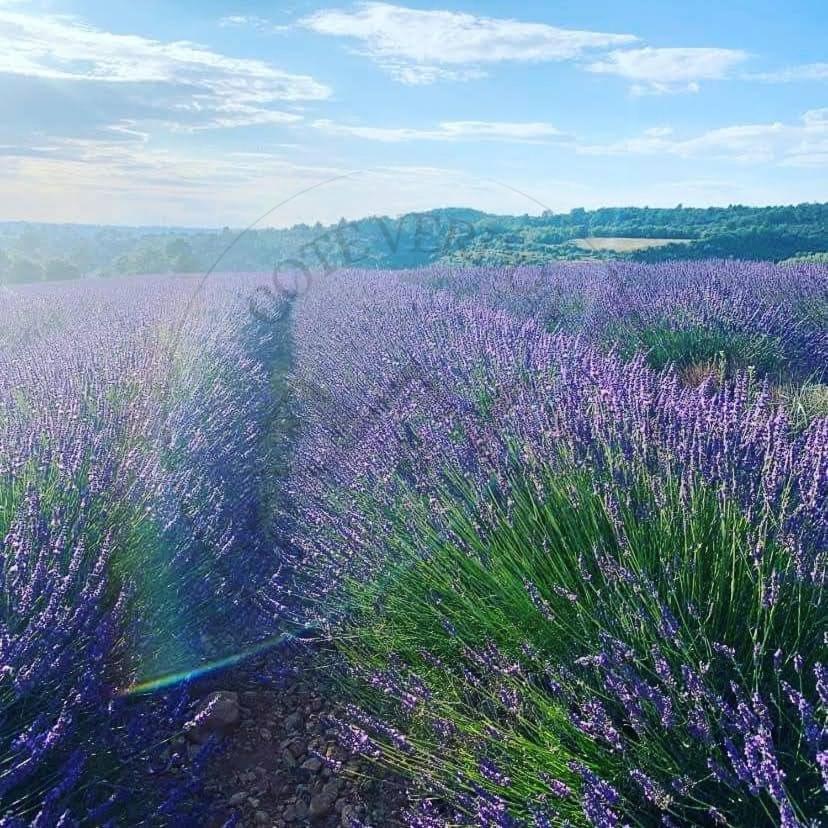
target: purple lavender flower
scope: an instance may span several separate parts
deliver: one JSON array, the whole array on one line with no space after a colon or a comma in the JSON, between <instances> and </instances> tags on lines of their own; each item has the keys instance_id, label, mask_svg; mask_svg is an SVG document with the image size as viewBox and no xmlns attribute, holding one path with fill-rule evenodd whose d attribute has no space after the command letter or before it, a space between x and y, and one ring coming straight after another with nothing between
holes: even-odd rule
<instances>
[{"instance_id":1,"label":"purple lavender flower","mask_svg":"<svg viewBox=\"0 0 828 828\"><path fill-rule=\"evenodd\" d=\"M669 808L673 798L653 779L638 768L634 768L630 773L630 777L638 784L643 792L646 799L661 810L665 810Z\"/></svg>"},{"instance_id":2,"label":"purple lavender flower","mask_svg":"<svg viewBox=\"0 0 828 828\"><path fill-rule=\"evenodd\" d=\"M584 766L575 763L571 766L573 771L580 774L583 780L582 807L585 816L595 828L614 828L620 824L620 818L613 808L620 800L618 791Z\"/></svg>"},{"instance_id":3,"label":"purple lavender flower","mask_svg":"<svg viewBox=\"0 0 828 828\"><path fill-rule=\"evenodd\" d=\"M489 781L501 787L508 787L511 783L509 776L503 773L493 760L486 758L482 758L478 766L479 771L482 776Z\"/></svg>"}]
</instances>

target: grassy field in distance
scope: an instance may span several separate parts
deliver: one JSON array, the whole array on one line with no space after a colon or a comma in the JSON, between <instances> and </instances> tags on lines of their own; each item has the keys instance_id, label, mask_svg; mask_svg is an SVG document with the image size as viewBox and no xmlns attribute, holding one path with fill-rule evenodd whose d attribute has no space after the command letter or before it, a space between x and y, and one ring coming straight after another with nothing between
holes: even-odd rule
<instances>
[{"instance_id":1,"label":"grassy field in distance","mask_svg":"<svg viewBox=\"0 0 828 828\"><path fill-rule=\"evenodd\" d=\"M588 237L574 240L574 244L583 250L596 250L620 252L628 252L666 246L670 244L684 244L689 243L691 239L666 238L606 237Z\"/></svg>"}]
</instances>

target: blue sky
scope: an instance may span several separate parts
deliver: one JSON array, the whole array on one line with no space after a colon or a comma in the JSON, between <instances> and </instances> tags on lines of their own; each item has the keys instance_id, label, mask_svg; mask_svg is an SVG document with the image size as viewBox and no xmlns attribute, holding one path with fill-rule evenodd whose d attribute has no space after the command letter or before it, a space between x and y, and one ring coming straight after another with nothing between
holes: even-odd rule
<instances>
[{"instance_id":1,"label":"blue sky","mask_svg":"<svg viewBox=\"0 0 828 828\"><path fill-rule=\"evenodd\" d=\"M274 4L225 0L107 0L0 0L0 218L122 224L245 225L280 203L264 224L284 225L454 205L518 213L605 205L758 204L828 200L828 4L819 0L716 0L682 4L662 2L409 2L405 3L293 2Z\"/></svg>"}]
</instances>

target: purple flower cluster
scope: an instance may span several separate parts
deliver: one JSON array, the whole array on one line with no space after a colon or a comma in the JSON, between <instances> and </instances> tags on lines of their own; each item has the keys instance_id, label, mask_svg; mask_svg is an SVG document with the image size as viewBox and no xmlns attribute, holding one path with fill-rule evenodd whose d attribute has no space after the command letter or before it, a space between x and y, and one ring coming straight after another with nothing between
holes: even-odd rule
<instances>
[{"instance_id":1,"label":"purple flower cluster","mask_svg":"<svg viewBox=\"0 0 828 828\"><path fill-rule=\"evenodd\" d=\"M572 770L583 779L583 791L582 795L584 815L595 828L613 828L621 824L619 817L613 808L620 802L620 796L617 790L589 769L577 763L572 763Z\"/></svg>"},{"instance_id":2,"label":"purple flower cluster","mask_svg":"<svg viewBox=\"0 0 828 828\"><path fill-rule=\"evenodd\" d=\"M292 489L303 492L302 523L321 530L297 537L303 566L324 569L317 589L337 584L344 572L384 561L383 520L378 516L369 529L353 498L373 497L394 503L403 487L428 494L451 467L483 490L494 474L501 478L516 456L522 463L546 462L565 452L580 466L604 466L608 447L628 459L674 475L687 490L698 477L745 504L777 509L797 563L797 577L822 584L826 562L825 489L828 472L828 420L816 420L801 434L792 433L789 417L767 385L755 385L745 373L723 386L687 387L674 372L654 373L639 358L628 362L595 351L578 338L549 333L534 321L521 321L481 304L400 282L393 274L346 273L328 281L306 297L297 314L296 340L298 383L306 391L303 437L296 451ZM766 596L776 591L779 574L768 572ZM338 492L336 505L329 503L331 490ZM372 545L381 551L378 560L369 552ZM761 542L753 554L761 559ZM335 526L326 527L335 511Z\"/></svg>"},{"instance_id":3,"label":"purple flower cluster","mask_svg":"<svg viewBox=\"0 0 828 828\"><path fill-rule=\"evenodd\" d=\"M531 489L542 504L548 474L574 474L591 479L613 539L604 546L579 549L565 586L548 573L519 581L511 599L534 616L511 617L509 607L495 607L504 628L525 621L525 638L516 652L501 651L493 641L464 638L464 620L436 593L429 606L441 622L429 630L456 656L428 652L413 666L394 655L368 685L399 705L398 719L359 725L372 735L371 751L394 747L429 718L433 750L415 764L436 785L440 767L453 774L458 755L470 757L463 786L482 784L509 818L547 819L526 794L544 770L580 802L580 820L595 825L666 824L743 824L768 813L785 826L806 825L822 806L826 744L826 671L816 662L824 634L814 637L824 596L828 550L828 419L817 418L797 429L771 381L740 370L730 378L688 383L681 371L653 371L641 354L628 359L611 345L619 329L647 331L670 325L771 337L791 376L825 369L828 335L819 320L827 282L825 269L715 262L621 267L609 276L592 264L539 271L405 274L348 272L318 285L296 307L297 380L303 396L303 428L292 466L291 489L302 494L294 539L296 591L329 619L349 620L342 583L373 583L404 553L406 562L427 561L436 548L470 555L485 572L488 552L468 542L470 531L490 539L523 515L515 499ZM687 539L662 528L666 542L656 566L635 559L642 531L678 504L686 515L706 509L734 531L734 563L747 575L732 585L707 553L705 536L687 544L695 557L679 559L675 545ZM534 731L532 717L557 705L556 739L581 761L563 768L533 768L528 758L489 749L525 739L545 748L549 734ZM591 650L573 649L565 664L543 659L544 628L553 639L596 629ZM797 612L809 631L801 646L774 657ZM415 718L405 690L413 679L435 690ZM523 526L526 559L545 551L550 539ZM699 632L715 613L725 619L708 640ZM427 285L434 276L458 290L433 292ZM738 602L750 612L727 617L727 607ZM449 687L441 706L435 675Z\"/></svg>"},{"instance_id":4,"label":"purple flower cluster","mask_svg":"<svg viewBox=\"0 0 828 828\"><path fill-rule=\"evenodd\" d=\"M546 267L503 269L465 269L447 273L438 268L417 273L415 281L427 284L437 283L460 295L472 295L488 307L504 309L516 317L535 319L545 327L584 336L600 345L620 344L650 350L656 358L661 347L655 333L669 339L682 330L693 333L713 348L708 357L735 345L743 349L741 364L800 378L825 377L828 358L828 275L824 266L806 264L779 266L764 262L723 261L679 261L652 265L629 263L563 263ZM665 350L660 365L669 360L670 353Z\"/></svg>"},{"instance_id":5,"label":"purple flower cluster","mask_svg":"<svg viewBox=\"0 0 828 828\"><path fill-rule=\"evenodd\" d=\"M125 807L165 808L173 822L187 805L186 785L169 799L160 780L152 796L129 797L153 770L143 751L174 734L186 717L186 696L178 689L151 699L123 696L130 687L198 666L249 644L239 630L265 636L275 620L274 606L263 601L250 576L266 579L277 570L271 549L263 544L259 521L261 483L269 463L261 433L272 413L268 372L260 357L278 331L252 328L245 298L256 282L253 278L217 279L200 289L196 279L146 278L126 282L31 286L5 296L0 316L0 598L0 799L7 824L70 825L85 818L103 826Z\"/></svg>"}]
</instances>

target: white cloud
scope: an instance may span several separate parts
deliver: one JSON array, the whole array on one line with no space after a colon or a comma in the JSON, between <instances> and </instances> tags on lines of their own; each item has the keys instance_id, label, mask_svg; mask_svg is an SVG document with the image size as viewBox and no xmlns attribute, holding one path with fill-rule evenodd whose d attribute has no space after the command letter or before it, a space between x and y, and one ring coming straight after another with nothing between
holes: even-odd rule
<instances>
[{"instance_id":1,"label":"white cloud","mask_svg":"<svg viewBox=\"0 0 828 828\"><path fill-rule=\"evenodd\" d=\"M433 128L377 127L340 124L325 119L315 121L312 125L316 128L332 134L390 143L413 141L470 141L541 142L564 137L564 133L550 124L539 122L506 122L458 121L442 122Z\"/></svg>"},{"instance_id":2,"label":"white cloud","mask_svg":"<svg viewBox=\"0 0 828 828\"><path fill-rule=\"evenodd\" d=\"M511 212L539 211L532 200L492 181L483 181L458 169L400 165L360 171L329 164L296 164L278 154L263 152L238 152L211 158L183 150L158 150L138 142L77 140L57 142L37 150L0 151L0 200L14 204L16 216L26 220L98 223L244 227L275 205L283 204L268 217L266 224L286 226L301 222L336 222L342 217L354 219L370 215L398 215L442 205L473 206L492 211Z\"/></svg>"},{"instance_id":3,"label":"white cloud","mask_svg":"<svg viewBox=\"0 0 828 828\"><path fill-rule=\"evenodd\" d=\"M0 7L0 73L33 79L107 85L120 84L132 88L146 88L146 98L163 97L170 112L170 123L186 128L223 127L294 121L298 116L275 109L275 104L324 99L330 96L330 89L308 76L288 73L259 60L233 58L186 41L164 42L136 35L115 34L91 27L73 18L31 14Z\"/></svg>"},{"instance_id":4,"label":"white cloud","mask_svg":"<svg viewBox=\"0 0 828 828\"><path fill-rule=\"evenodd\" d=\"M809 125L828 125L828 107L826 107L807 111L803 116L803 121Z\"/></svg>"},{"instance_id":5,"label":"white cloud","mask_svg":"<svg viewBox=\"0 0 828 828\"><path fill-rule=\"evenodd\" d=\"M494 168L491 174L508 179L506 186L451 168L399 166L356 172L338 164L297 164L288 156L264 150L211 155L195 149L162 150L127 134L114 135L110 141L57 141L47 145L0 148L0 200L14 206L15 217L36 221L195 226L245 226L275 205L285 203L268 217L266 224L284 226L302 222L329 222L372 215L398 215L439 205L468 206L499 213L539 213L545 206L559 212L578 206L594 207L618 204L669 206L679 203L700 205L737 203L754 204L820 200L824 195L820 175L801 175L791 179L784 189L747 168L728 170L727 180L707 179L700 167L685 181L646 177L646 164L618 180L613 174L586 176L574 169L569 181L546 177L543 172L522 170L515 176Z\"/></svg>"},{"instance_id":6,"label":"white cloud","mask_svg":"<svg viewBox=\"0 0 828 828\"><path fill-rule=\"evenodd\" d=\"M473 73L476 65L506 61L529 62L571 60L582 56L590 50L615 47L637 41L633 35L584 31L510 19L484 17L444 10L420 10L379 2L369 2L358 5L355 10L325 9L301 19L299 25L320 34L346 38L360 42L362 51L399 80L408 83L423 83L448 78L456 80L479 76L445 71L444 66L467 66Z\"/></svg>"},{"instance_id":7,"label":"white cloud","mask_svg":"<svg viewBox=\"0 0 828 828\"><path fill-rule=\"evenodd\" d=\"M776 71L761 73L754 73L743 76L747 79L773 83L781 83L805 81L828 81L828 62L818 62L782 68Z\"/></svg>"},{"instance_id":8,"label":"white cloud","mask_svg":"<svg viewBox=\"0 0 828 828\"><path fill-rule=\"evenodd\" d=\"M246 157L241 154L205 154L198 151L160 149L137 138L130 140L65 139L52 141L50 145L36 149L0 150L0 198L15 205L15 213L28 220L137 224L158 224L212 226L228 223L245 226L271 206L304 189L345 174L347 170L329 165L299 165L276 153L259 153Z\"/></svg>"},{"instance_id":9,"label":"white cloud","mask_svg":"<svg viewBox=\"0 0 828 828\"><path fill-rule=\"evenodd\" d=\"M660 94L678 92L698 92L700 81L721 79L729 76L734 67L746 60L750 56L742 50L715 48L658 48L646 47L641 49L615 50L600 60L587 65L587 69L594 73L616 75L634 82L632 89L633 94Z\"/></svg>"},{"instance_id":10,"label":"white cloud","mask_svg":"<svg viewBox=\"0 0 828 828\"><path fill-rule=\"evenodd\" d=\"M237 27L249 25L256 25L262 22L266 22L264 19L257 16L235 15L231 15L220 18L219 23L220 27Z\"/></svg>"},{"instance_id":11,"label":"white cloud","mask_svg":"<svg viewBox=\"0 0 828 828\"><path fill-rule=\"evenodd\" d=\"M694 137L681 139L672 137L672 132L649 130L639 137L602 145L580 145L575 148L579 154L615 156L632 155L666 155L689 159L721 160L747 164L774 163L782 166L817 167L828 166L828 109L814 109L805 113L798 123L777 122L761 124L737 125L710 130Z\"/></svg>"},{"instance_id":12,"label":"white cloud","mask_svg":"<svg viewBox=\"0 0 828 828\"><path fill-rule=\"evenodd\" d=\"M681 93L698 93L701 87L699 83L694 81L684 84L668 84L655 81L651 81L645 84L637 83L630 85L630 94L636 97L640 97L652 95L676 94Z\"/></svg>"},{"instance_id":13,"label":"white cloud","mask_svg":"<svg viewBox=\"0 0 828 828\"><path fill-rule=\"evenodd\" d=\"M411 86L429 85L438 81L467 81L485 78L488 73L477 67L458 69L449 69L445 67L427 65L407 64L403 62L385 62L382 67L395 79L404 84Z\"/></svg>"},{"instance_id":14,"label":"white cloud","mask_svg":"<svg viewBox=\"0 0 828 828\"><path fill-rule=\"evenodd\" d=\"M231 15L220 18L219 22L219 26L223 28L233 28L248 27L267 34L287 31L291 27L283 25L277 25L264 18L257 15Z\"/></svg>"}]
</instances>

